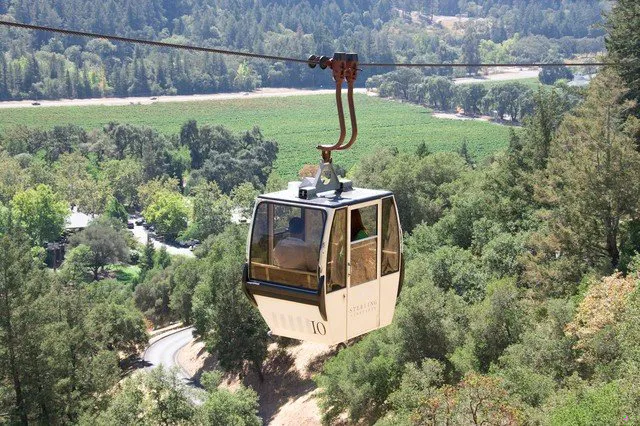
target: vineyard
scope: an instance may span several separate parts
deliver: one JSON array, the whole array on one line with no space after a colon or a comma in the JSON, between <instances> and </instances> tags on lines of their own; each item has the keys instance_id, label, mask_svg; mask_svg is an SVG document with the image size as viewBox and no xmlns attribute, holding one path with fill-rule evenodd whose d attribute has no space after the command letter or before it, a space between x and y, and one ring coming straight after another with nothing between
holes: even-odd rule
<instances>
[{"instance_id":1,"label":"vineyard","mask_svg":"<svg viewBox=\"0 0 640 426\"><path fill-rule=\"evenodd\" d=\"M236 132L248 130L257 124L266 138L277 141L279 146L279 156L274 166L283 177L290 178L305 164L317 162L319 156L312 148L318 144L332 142L338 137L338 126L334 98L331 94L310 96L175 103L159 103L148 105L63 107L8 109L3 110L0 125L0 133L16 125L47 129L57 125L72 123L88 129L99 128L110 122L127 123L148 126L168 135L178 133L182 125L189 120L195 120L200 124L223 125ZM385 147L395 147L401 152L412 152L424 141L432 152L458 150L465 140L470 153L477 161L505 147L508 142L509 128L484 122L438 119L431 116L431 111L419 106L380 99L364 95L356 95L356 104L359 120L359 142L348 152L339 154L335 160L348 170L363 155Z\"/></svg>"}]
</instances>

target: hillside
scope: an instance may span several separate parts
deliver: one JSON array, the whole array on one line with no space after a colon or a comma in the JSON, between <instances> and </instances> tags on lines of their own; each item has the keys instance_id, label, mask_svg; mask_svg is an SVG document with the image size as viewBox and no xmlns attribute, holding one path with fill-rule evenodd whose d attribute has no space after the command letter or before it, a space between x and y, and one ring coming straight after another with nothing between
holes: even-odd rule
<instances>
[{"instance_id":1,"label":"hillside","mask_svg":"<svg viewBox=\"0 0 640 426\"><path fill-rule=\"evenodd\" d=\"M148 0L140 1L118 0L96 3L89 0L58 1L50 0L1 0L0 15L4 19L142 38L302 58L312 53L329 55L335 51L347 50L358 52L362 61L387 62L435 61L439 62L518 61L544 61L596 53L603 50L602 14L607 1L547 0L533 4L505 0L477 2L463 1L370 1L358 5L348 2L241 1L183 0L176 1ZM250 90L256 87L317 87L325 81L298 64L239 59L185 52L174 52L105 41L64 37L0 28L0 99L44 99L205 93ZM454 15L460 13L470 17L454 30L431 19L433 15ZM368 68L362 75L360 84L373 75L389 70Z\"/></svg>"}]
</instances>

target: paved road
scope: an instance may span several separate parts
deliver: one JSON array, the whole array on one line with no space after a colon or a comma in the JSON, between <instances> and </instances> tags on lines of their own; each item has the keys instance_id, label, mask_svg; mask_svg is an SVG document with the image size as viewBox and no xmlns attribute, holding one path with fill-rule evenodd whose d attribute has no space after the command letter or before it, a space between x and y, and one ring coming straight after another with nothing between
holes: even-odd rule
<instances>
[{"instance_id":1,"label":"paved road","mask_svg":"<svg viewBox=\"0 0 640 426\"><path fill-rule=\"evenodd\" d=\"M182 248L169 245L160 242L154 239L152 239L153 244L155 249L160 249L160 247L165 247L167 251L170 255L179 255L189 257L196 257L191 250L187 248ZM148 236L148 232L141 226L136 225L131 231L138 242L143 245L146 245Z\"/></svg>"},{"instance_id":2,"label":"paved road","mask_svg":"<svg viewBox=\"0 0 640 426\"><path fill-rule=\"evenodd\" d=\"M176 331L171 331L162 335L149 346L145 351L143 355L143 359L146 363L150 364L148 368L154 368L155 366L162 365L168 369L177 367L178 374L187 384L194 385L188 373L181 368L177 362L177 356L179 351L193 340L193 326Z\"/></svg>"},{"instance_id":3,"label":"paved road","mask_svg":"<svg viewBox=\"0 0 640 426\"><path fill-rule=\"evenodd\" d=\"M154 368L161 365L166 369L175 369L179 378L181 378L187 386L187 395L194 405L202 405L206 399L206 393L199 383L193 380L190 376L177 362L177 356L180 350L193 340L193 334L194 327L189 327L178 331L171 331L164 334L148 346L143 355L143 360L148 364L148 368Z\"/></svg>"}]
</instances>

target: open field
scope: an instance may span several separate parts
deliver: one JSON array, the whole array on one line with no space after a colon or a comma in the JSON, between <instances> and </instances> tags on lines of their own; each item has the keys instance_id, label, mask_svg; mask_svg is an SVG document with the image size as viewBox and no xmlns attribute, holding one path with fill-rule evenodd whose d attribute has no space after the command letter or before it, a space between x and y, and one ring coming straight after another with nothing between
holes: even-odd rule
<instances>
[{"instance_id":1,"label":"open field","mask_svg":"<svg viewBox=\"0 0 640 426\"><path fill-rule=\"evenodd\" d=\"M175 103L156 103L148 105L103 106L3 109L0 113L0 132L17 125L45 128L72 123L88 129L101 127L111 121L149 126L164 134L176 134L186 121L193 119L200 124L223 125L237 132L249 130L254 126L259 126L266 138L277 141L280 149L275 167L284 178L293 178L304 163L317 163L320 155L314 147L319 143L331 143L338 139L338 126L334 95L312 95L308 96L241 99ZM479 159L507 146L509 128L482 122L438 119L431 116L431 111L422 107L358 94L356 100L360 138L351 151L335 154L335 162L349 169L360 158L386 147L396 147L402 152L412 152L424 140L431 151L456 151L466 139L471 154Z\"/></svg>"},{"instance_id":2,"label":"open field","mask_svg":"<svg viewBox=\"0 0 640 426\"><path fill-rule=\"evenodd\" d=\"M140 267L133 265L109 265L105 268L114 274L114 278L122 283L129 284L140 275L141 270Z\"/></svg>"},{"instance_id":3,"label":"open field","mask_svg":"<svg viewBox=\"0 0 640 426\"><path fill-rule=\"evenodd\" d=\"M536 76L531 78L526 78L510 80L477 80L476 82L483 85L488 89L494 86L508 82L520 83L524 85L528 88L536 92L540 87L544 87L548 88L553 86L546 86L540 83L539 79Z\"/></svg>"}]
</instances>

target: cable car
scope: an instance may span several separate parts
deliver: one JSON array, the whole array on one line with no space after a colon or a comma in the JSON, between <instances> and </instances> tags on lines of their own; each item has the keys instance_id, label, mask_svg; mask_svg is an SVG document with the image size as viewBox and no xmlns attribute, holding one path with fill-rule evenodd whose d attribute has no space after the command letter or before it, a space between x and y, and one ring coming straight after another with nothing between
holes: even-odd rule
<instances>
[{"instance_id":1,"label":"cable car","mask_svg":"<svg viewBox=\"0 0 640 426\"><path fill-rule=\"evenodd\" d=\"M248 298L258 309L274 335L332 345L338 344L390 324L393 318L397 298L400 292L403 272L402 234L396 203L392 191L355 188L350 181L338 178L332 165L331 152L346 149L353 144L357 135L353 102L353 84L357 67L357 55L336 54L332 59L319 64L333 67L341 129L338 144L318 146L322 153L322 160L314 178L307 178L300 182L291 182L286 190L262 195L257 200L247 244L247 260L243 274L243 289ZM340 88L344 79L348 82L352 130L351 140L344 144L346 134L341 102Z\"/></svg>"}]
</instances>

